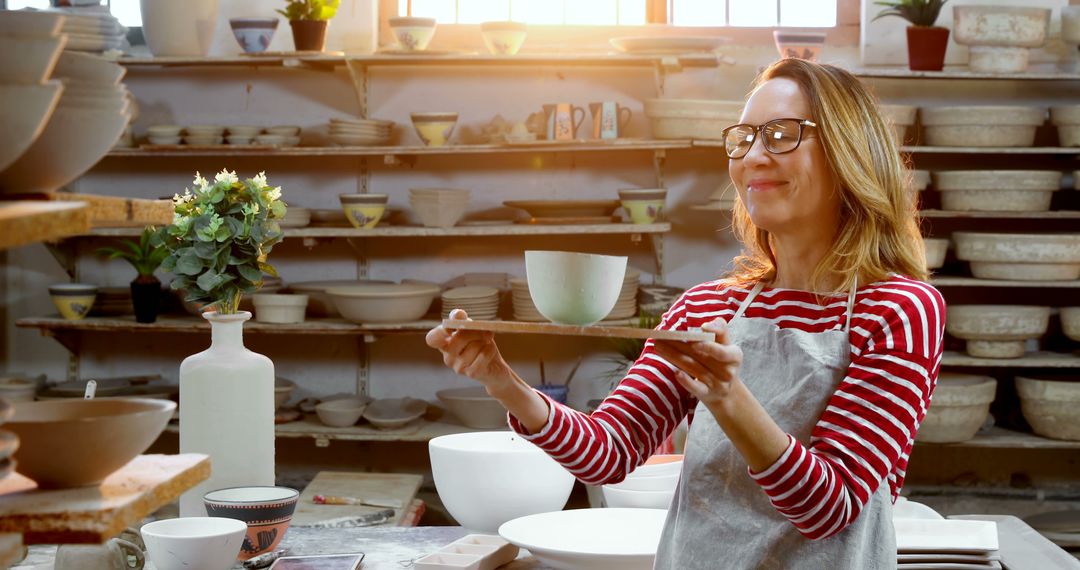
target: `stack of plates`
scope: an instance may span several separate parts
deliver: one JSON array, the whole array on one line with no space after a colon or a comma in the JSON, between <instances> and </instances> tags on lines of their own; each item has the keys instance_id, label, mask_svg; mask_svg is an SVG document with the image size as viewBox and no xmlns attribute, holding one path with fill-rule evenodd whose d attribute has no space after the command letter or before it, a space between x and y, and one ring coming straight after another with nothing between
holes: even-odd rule
<instances>
[{"instance_id":1,"label":"stack of plates","mask_svg":"<svg viewBox=\"0 0 1080 570\"><path fill-rule=\"evenodd\" d=\"M1027 517L1023 520L1042 535L1062 548L1080 557L1080 510L1073 509L1040 514Z\"/></svg>"},{"instance_id":2,"label":"stack of plates","mask_svg":"<svg viewBox=\"0 0 1080 570\"><path fill-rule=\"evenodd\" d=\"M0 430L0 480L1 480L14 472L15 461L12 457L19 445L19 440L16 434L8 431ZM13 405L0 398L0 425L11 418L14 412Z\"/></svg>"},{"instance_id":3,"label":"stack of plates","mask_svg":"<svg viewBox=\"0 0 1080 570\"><path fill-rule=\"evenodd\" d=\"M133 309L130 287L100 287L90 314L97 316L114 316L131 314Z\"/></svg>"},{"instance_id":4,"label":"stack of plates","mask_svg":"<svg viewBox=\"0 0 1080 570\"><path fill-rule=\"evenodd\" d=\"M617 301L611 312L600 322L632 318L637 312L637 293L640 277L640 271L628 266L622 287ZM511 279L512 301L515 320L529 322L550 322L536 309L529 292L527 279Z\"/></svg>"},{"instance_id":5,"label":"stack of plates","mask_svg":"<svg viewBox=\"0 0 1080 570\"><path fill-rule=\"evenodd\" d=\"M54 11L64 14L65 20L61 30L68 38L65 49L77 51L101 52L114 49L121 50L128 46L126 39L127 29L111 14L107 6L58 8Z\"/></svg>"},{"instance_id":6,"label":"stack of plates","mask_svg":"<svg viewBox=\"0 0 1080 570\"><path fill-rule=\"evenodd\" d=\"M984 570L1001 568L998 540L997 524L991 521L962 520L894 519L897 549L897 570Z\"/></svg>"},{"instance_id":7,"label":"stack of plates","mask_svg":"<svg viewBox=\"0 0 1080 570\"><path fill-rule=\"evenodd\" d=\"M329 124L329 135L332 142L342 146L380 146L390 144L394 121L359 119L342 119L332 118Z\"/></svg>"},{"instance_id":8,"label":"stack of plates","mask_svg":"<svg viewBox=\"0 0 1080 570\"><path fill-rule=\"evenodd\" d=\"M499 303L499 289L485 286L467 286L446 290L442 295L442 318L448 318L451 310L459 308L465 311L472 320L493 320L497 318Z\"/></svg>"}]
</instances>

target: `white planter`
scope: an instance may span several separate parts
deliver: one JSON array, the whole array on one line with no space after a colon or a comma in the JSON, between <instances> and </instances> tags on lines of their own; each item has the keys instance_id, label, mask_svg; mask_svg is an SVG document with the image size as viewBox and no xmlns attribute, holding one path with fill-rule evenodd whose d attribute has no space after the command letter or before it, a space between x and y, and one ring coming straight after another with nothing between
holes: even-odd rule
<instances>
[{"instance_id":1,"label":"white planter","mask_svg":"<svg viewBox=\"0 0 1080 570\"><path fill-rule=\"evenodd\" d=\"M1030 423L1037 434L1056 439L1080 441L1080 416L1075 411L1080 404L1080 382L1060 381L1023 377L1016 377L1016 387L1021 399L1021 409L1025 418Z\"/></svg>"},{"instance_id":2,"label":"white planter","mask_svg":"<svg viewBox=\"0 0 1080 570\"><path fill-rule=\"evenodd\" d=\"M948 308L946 330L950 335L967 341L967 352L973 356L987 358L1016 358L1023 355L1025 340L1041 338L1048 328L1050 309L1046 307L1007 305L953 305Z\"/></svg>"},{"instance_id":3,"label":"white planter","mask_svg":"<svg viewBox=\"0 0 1080 570\"><path fill-rule=\"evenodd\" d=\"M972 272L976 278L1020 280L1074 280L1080 278L1080 234L1017 234L954 232L953 237L958 258L971 262Z\"/></svg>"},{"instance_id":4,"label":"white planter","mask_svg":"<svg viewBox=\"0 0 1080 570\"><path fill-rule=\"evenodd\" d=\"M191 56L204 57L208 55L213 42L218 16L218 0L140 0L144 34L150 51L157 57L172 56Z\"/></svg>"},{"instance_id":5,"label":"white planter","mask_svg":"<svg viewBox=\"0 0 1080 570\"><path fill-rule=\"evenodd\" d=\"M992 377L941 372L927 414L920 426L916 437L917 441L936 443L953 443L966 441L972 438L985 421L991 404L995 398L997 382Z\"/></svg>"},{"instance_id":6,"label":"white planter","mask_svg":"<svg viewBox=\"0 0 1080 570\"><path fill-rule=\"evenodd\" d=\"M227 487L274 485L274 429L275 385L274 366L270 359L246 349L243 344L243 322L251 318L251 314L245 312L229 315L208 312L203 315L211 324L212 344L208 349L185 359L180 366L180 453L202 453L210 456L213 468L210 478L182 495L180 502L180 517L206 516L202 498L206 492Z\"/></svg>"},{"instance_id":7,"label":"white planter","mask_svg":"<svg viewBox=\"0 0 1080 570\"><path fill-rule=\"evenodd\" d=\"M1016 147L1033 145L1037 127L1045 122L1047 112L1045 108L1022 106L947 106L943 107L924 107L919 110L926 137L926 143L932 146L965 146L982 147L999 146Z\"/></svg>"}]
</instances>

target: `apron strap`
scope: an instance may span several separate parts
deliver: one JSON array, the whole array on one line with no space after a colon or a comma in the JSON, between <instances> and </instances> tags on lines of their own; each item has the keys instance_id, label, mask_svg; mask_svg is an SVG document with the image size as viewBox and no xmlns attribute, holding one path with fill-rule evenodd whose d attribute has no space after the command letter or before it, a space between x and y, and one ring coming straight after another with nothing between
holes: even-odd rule
<instances>
[{"instance_id":1,"label":"apron strap","mask_svg":"<svg viewBox=\"0 0 1080 570\"><path fill-rule=\"evenodd\" d=\"M853 317L856 293L858 286L858 278L856 276L848 296L847 309L845 320L845 333L850 333L850 329L852 317Z\"/></svg>"},{"instance_id":2,"label":"apron strap","mask_svg":"<svg viewBox=\"0 0 1080 570\"><path fill-rule=\"evenodd\" d=\"M764 282L758 282L753 288L741 304L732 319L733 320L740 318L744 313L754 299L764 287Z\"/></svg>"}]
</instances>

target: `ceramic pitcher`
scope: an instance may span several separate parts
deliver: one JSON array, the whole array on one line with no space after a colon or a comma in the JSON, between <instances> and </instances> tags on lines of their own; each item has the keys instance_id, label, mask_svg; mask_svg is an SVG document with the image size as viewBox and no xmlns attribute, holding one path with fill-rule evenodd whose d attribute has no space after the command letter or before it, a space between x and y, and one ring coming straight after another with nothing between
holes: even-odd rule
<instances>
[{"instance_id":1,"label":"ceramic pitcher","mask_svg":"<svg viewBox=\"0 0 1080 570\"><path fill-rule=\"evenodd\" d=\"M546 120L548 140L574 140L578 128L585 119L585 110L569 103L558 103L556 104L544 104L544 109Z\"/></svg>"},{"instance_id":2,"label":"ceramic pitcher","mask_svg":"<svg viewBox=\"0 0 1080 570\"><path fill-rule=\"evenodd\" d=\"M610 102L591 103L589 105L592 118L592 139L617 139L624 131L631 118L632 113L630 109L609 101Z\"/></svg>"}]
</instances>

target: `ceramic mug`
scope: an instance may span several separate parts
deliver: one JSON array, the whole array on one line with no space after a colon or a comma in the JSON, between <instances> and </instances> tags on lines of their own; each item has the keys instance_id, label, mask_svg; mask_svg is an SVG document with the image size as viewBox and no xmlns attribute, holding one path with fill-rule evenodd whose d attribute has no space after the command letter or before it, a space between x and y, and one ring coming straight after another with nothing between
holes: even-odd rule
<instances>
[{"instance_id":1,"label":"ceramic mug","mask_svg":"<svg viewBox=\"0 0 1080 570\"><path fill-rule=\"evenodd\" d=\"M57 550L54 566L54 570L83 570L91 568L98 570L140 570L144 568L145 562L144 546L140 535L137 530L129 528L119 535L123 538L113 538L103 544L95 545L82 545L70 544L60 545ZM129 564L134 557L134 565Z\"/></svg>"},{"instance_id":2,"label":"ceramic mug","mask_svg":"<svg viewBox=\"0 0 1080 570\"><path fill-rule=\"evenodd\" d=\"M629 108L623 107L614 102L589 103L592 118L592 139L617 139L625 129L632 116L632 112Z\"/></svg>"},{"instance_id":3,"label":"ceramic mug","mask_svg":"<svg viewBox=\"0 0 1080 570\"><path fill-rule=\"evenodd\" d=\"M569 103L543 104L546 120L548 140L574 140L578 128L585 119L585 110Z\"/></svg>"}]
</instances>

